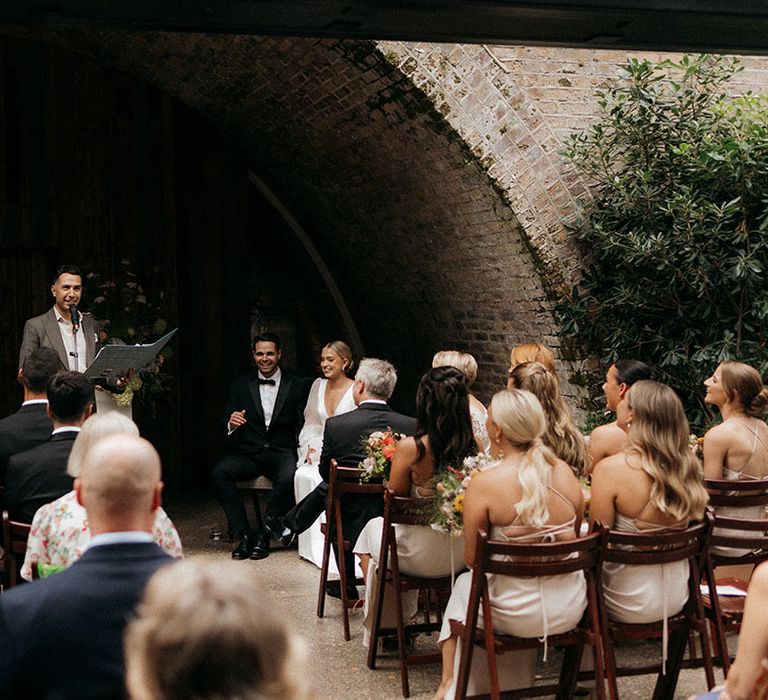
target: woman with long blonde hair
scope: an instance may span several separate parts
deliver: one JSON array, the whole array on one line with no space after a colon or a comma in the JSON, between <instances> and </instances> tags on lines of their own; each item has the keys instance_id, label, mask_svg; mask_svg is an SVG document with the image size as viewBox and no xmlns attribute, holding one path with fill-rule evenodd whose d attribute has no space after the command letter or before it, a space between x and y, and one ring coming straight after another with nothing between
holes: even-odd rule
<instances>
[{"instance_id":1,"label":"woman with long blonde hair","mask_svg":"<svg viewBox=\"0 0 768 700\"><path fill-rule=\"evenodd\" d=\"M501 460L497 465L474 476L467 489L464 504L465 561L470 568L474 565L477 532L484 529L491 538L519 542L536 542L574 539L583 514L583 495L571 468L544 444L546 421L542 407L536 397L528 391L514 389L496 393L491 402L487 424L493 454ZM577 624L586 606L586 584L581 571L570 574L531 579L489 575L488 582L494 626L498 631L524 637L540 637L567 631ZM450 619L465 621L472 574L466 572L458 578L447 607L439 640L442 647L443 666L442 681L436 697L454 698L454 676L460 656L459 639L451 634ZM536 653L505 654L501 667L502 687L532 683ZM481 692L482 679L473 675L470 681L476 691ZM482 664L473 664L472 674L481 673Z\"/></svg>"},{"instance_id":2,"label":"woman with long blonde hair","mask_svg":"<svg viewBox=\"0 0 768 700\"><path fill-rule=\"evenodd\" d=\"M542 364L537 362L528 362L517 366L510 372L510 382L514 388L526 390L534 394L542 405L548 423L542 440L557 456L568 464L577 476L585 474L588 463L588 454L586 441L574 422L570 411L561 394L557 376Z\"/></svg>"},{"instance_id":3,"label":"woman with long blonde hair","mask_svg":"<svg viewBox=\"0 0 768 700\"><path fill-rule=\"evenodd\" d=\"M708 498L702 482L702 469L688 446L689 426L680 400L670 387L651 380L642 380L632 385L618 406L617 423L629 436L626 450L599 461L593 472L590 520L617 530L648 533L674 528L682 528L703 517ZM610 618L629 623L651 623L679 613L688 598L688 562L683 561L653 566L634 567L621 564L605 564L603 568L603 593Z\"/></svg>"}]
</instances>

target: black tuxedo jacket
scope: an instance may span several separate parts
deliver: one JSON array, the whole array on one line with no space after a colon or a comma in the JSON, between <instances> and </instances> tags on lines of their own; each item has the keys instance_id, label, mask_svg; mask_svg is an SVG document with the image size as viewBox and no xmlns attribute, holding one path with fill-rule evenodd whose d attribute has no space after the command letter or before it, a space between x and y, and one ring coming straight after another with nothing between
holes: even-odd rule
<instances>
[{"instance_id":1,"label":"black tuxedo jacket","mask_svg":"<svg viewBox=\"0 0 768 700\"><path fill-rule=\"evenodd\" d=\"M78 433L74 431L67 431L51 436L49 440L26 451L15 455L9 458L6 475L6 489L5 502L12 519L24 522L31 523L35 513L40 506L55 500L72 490L74 480L66 472L67 462L75 439Z\"/></svg>"},{"instance_id":2,"label":"black tuxedo jacket","mask_svg":"<svg viewBox=\"0 0 768 700\"><path fill-rule=\"evenodd\" d=\"M412 436L416 430L416 420L391 410L388 405L377 403L363 403L354 411L328 418L325 424L322 450L319 465L319 472L324 481L328 482L331 459L335 459L338 464L344 466L355 466L366 457L363 442L375 431L383 431L389 428L396 432Z\"/></svg>"},{"instance_id":3,"label":"black tuxedo jacket","mask_svg":"<svg viewBox=\"0 0 768 700\"><path fill-rule=\"evenodd\" d=\"M126 621L135 607L149 578L157 569L173 560L154 543L127 543L97 546L89 549L69 569L45 579L17 587L0 596L0 698L40 698L61 699L124 698L124 662L122 637Z\"/></svg>"},{"instance_id":4,"label":"black tuxedo jacket","mask_svg":"<svg viewBox=\"0 0 768 700\"><path fill-rule=\"evenodd\" d=\"M4 475L8 459L13 455L27 450L48 440L52 431L52 422L46 412L46 404L30 404L19 408L17 412L5 418L0 421L0 484L4 484Z\"/></svg>"},{"instance_id":5,"label":"black tuxedo jacket","mask_svg":"<svg viewBox=\"0 0 768 700\"><path fill-rule=\"evenodd\" d=\"M265 423L256 371L238 378L231 389L225 408L223 420L225 430L232 412L245 410L246 424L236 429L228 438L230 450L252 456L266 448L296 452L298 445L298 435L303 423L303 414L309 391L311 380L295 377L281 371L281 379L271 420L268 429Z\"/></svg>"}]
</instances>

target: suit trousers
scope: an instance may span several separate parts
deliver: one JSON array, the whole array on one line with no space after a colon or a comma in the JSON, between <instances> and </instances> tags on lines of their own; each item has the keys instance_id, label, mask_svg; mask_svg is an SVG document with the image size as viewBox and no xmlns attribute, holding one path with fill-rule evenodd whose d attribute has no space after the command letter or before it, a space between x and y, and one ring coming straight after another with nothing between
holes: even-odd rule
<instances>
[{"instance_id":1,"label":"suit trousers","mask_svg":"<svg viewBox=\"0 0 768 700\"><path fill-rule=\"evenodd\" d=\"M274 521L294 506L293 480L297 459L295 451L266 448L252 455L228 453L213 467L213 475L217 496L226 514L230 532L236 536L251 532L242 496L236 486L237 482L252 479L263 475L272 481L273 488L267 501L265 517Z\"/></svg>"}]
</instances>

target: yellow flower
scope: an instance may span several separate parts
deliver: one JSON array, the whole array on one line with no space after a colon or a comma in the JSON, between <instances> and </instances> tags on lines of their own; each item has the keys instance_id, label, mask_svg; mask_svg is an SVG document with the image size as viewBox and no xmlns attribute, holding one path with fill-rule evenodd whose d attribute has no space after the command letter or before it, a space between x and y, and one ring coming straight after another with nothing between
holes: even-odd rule
<instances>
[{"instance_id":1,"label":"yellow flower","mask_svg":"<svg viewBox=\"0 0 768 700\"><path fill-rule=\"evenodd\" d=\"M463 512L464 494L459 494L453 498L453 508L455 512L461 513Z\"/></svg>"}]
</instances>

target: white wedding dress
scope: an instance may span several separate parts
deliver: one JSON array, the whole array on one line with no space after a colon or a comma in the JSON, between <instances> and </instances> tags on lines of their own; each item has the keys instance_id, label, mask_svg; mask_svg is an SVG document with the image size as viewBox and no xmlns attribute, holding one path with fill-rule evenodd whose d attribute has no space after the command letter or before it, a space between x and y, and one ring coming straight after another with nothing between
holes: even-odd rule
<instances>
[{"instance_id":1,"label":"white wedding dress","mask_svg":"<svg viewBox=\"0 0 768 700\"><path fill-rule=\"evenodd\" d=\"M315 489L322 480L319 474L319 461L322 449L324 427L328 416L325 403L325 394L329 380L319 377L312 385L304 413L304 425L299 436L298 466L294 478L294 490L297 503ZM309 529L299 535L299 556L321 567L322 563L324 539L320 527L325 518L323 513ZM352 393L352 384L337 405L335 415L339 415L356 409ZM329 573L337 577L335 562L331 562ZM307 457L312 462L307 464Z\"/></svg>"}]
</instances>

